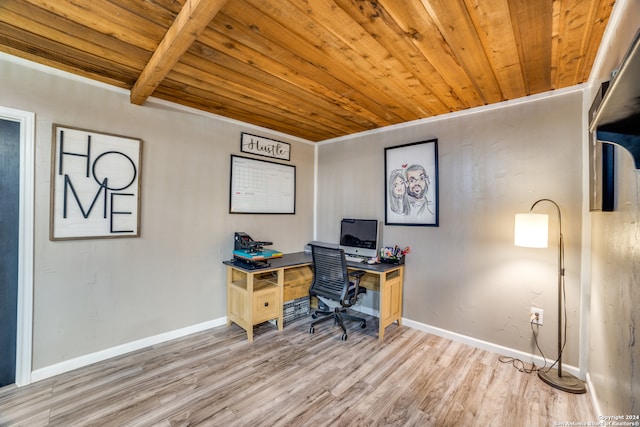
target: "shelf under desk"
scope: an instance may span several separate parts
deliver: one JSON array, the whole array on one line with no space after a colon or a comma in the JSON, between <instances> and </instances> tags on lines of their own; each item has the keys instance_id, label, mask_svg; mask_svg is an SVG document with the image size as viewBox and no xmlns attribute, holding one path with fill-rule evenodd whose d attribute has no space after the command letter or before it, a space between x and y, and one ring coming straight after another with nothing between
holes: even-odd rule
<instances>
[{"instance_id":1,"label":"shelf under desk","mask_svg":"<svg viewBox=\"0 0 640 427\"><path fill-rule=\"evenodd\" d=\"M222 262L227 266L227 325L235 323L246 330L248 340L253 342L253 326L269 320L276 320L279 331L283 330L283 308L285 292L292 286L299 286L301 280L309 280L310 285L313 276L308 274L312 264L312 255L304 252L283 254L282 257L269 260L269 266L261 268L252 269L242 265L237 265L231 260ZM380 304L379 327L378 339L383 341L385 328L395 322L401 326L404 265L354 263L348 262L349 269L366 271L360 282L364 288L379 292Z\"/></svg>"}]
</instances>

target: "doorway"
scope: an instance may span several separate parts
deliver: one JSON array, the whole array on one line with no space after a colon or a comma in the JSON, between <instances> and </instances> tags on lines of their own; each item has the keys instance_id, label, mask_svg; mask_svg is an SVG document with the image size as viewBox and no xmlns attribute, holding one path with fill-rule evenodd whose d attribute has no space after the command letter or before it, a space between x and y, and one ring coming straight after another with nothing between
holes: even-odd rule
<instances>
[{"instance_id":1,"label":"doorway","mask_svg":"<svg viewBox=\"0 0 640 427\"><path fill-rule=\"evenodd\" d=\"M13 384L20 386L30 383L32 347L33 255L34 185L34 129L35 117L33 113L0 107L0 387Z\"/></svg>"},{"instance_id":2,"label":"doorway","mask_svg":"<svg viewBox=\"0 0 640 427\"><path fill-rule=\"evenodd\" d=\"M19 225L19 205L20 139L20 122L0 119L0 287L0 387L15 383L17 332L18 267Z\"/></svg>"}]
</instances>

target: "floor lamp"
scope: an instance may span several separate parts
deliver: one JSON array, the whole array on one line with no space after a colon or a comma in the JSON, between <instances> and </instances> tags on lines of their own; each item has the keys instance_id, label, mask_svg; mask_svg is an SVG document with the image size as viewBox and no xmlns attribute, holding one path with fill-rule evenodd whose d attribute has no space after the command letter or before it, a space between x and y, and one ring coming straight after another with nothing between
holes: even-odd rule
<instances>
[{"instance_id":1,"label":"floor lamp","mask_svg":"<svg viewBox=\"0 0 640 427\"><path fill-rule=\"evenodd\" d=\"M562 371L563 331L562 327L564 306L566 302L563 297L565 271L564 266L564 244L562 230L561 212L557 203L549 199L540 199L533 203L528 214L516 214L515 223L514 245L519 246L537 248L548 248L548 214L533 214L533 210L539 202L549 202L557 208L559 227L558 262L558 345L557 369L538 370L538 377L551 386L564 391L578 394L587 392L584 383L574 376ZM566 317L564 321L566 326Z\"/></svg>"}]
</instances>

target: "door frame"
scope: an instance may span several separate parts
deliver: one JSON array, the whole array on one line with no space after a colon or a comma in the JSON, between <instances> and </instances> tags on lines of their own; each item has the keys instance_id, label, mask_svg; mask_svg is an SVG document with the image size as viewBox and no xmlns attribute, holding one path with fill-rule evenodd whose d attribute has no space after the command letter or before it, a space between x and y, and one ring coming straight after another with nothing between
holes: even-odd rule
<instances>
[{"instance_id":1,"label":"door frame","mask_svg":"<svg viewBox=\"0 0 640 427\"><path fill-rule=\"evenodd\" d=\"M18 287L16 365L15 384L20 387L31 383L33 322L34 230L35 174L35 113L8 108L0 106L0 119L12 121L20 123L20 164L19 227L18 268Z\"/></svg>"}]
</instances>

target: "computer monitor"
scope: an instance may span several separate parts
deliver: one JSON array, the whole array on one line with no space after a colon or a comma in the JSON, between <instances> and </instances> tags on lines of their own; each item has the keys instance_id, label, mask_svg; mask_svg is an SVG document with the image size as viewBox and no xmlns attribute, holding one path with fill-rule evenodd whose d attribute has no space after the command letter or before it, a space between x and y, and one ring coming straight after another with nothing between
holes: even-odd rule
<instances>
[{"instance_id":1,"label":"computer monitor","mask_svg":"<svg viewBox=\"0 0 640 427\"><path fill-rule=\"evenodd\" d=\"M339 246L348 254L369 257L377 257L379 241L379 221L374 219L348 219L346 218L341 221Z\"/></svg>"}]
</instances>

